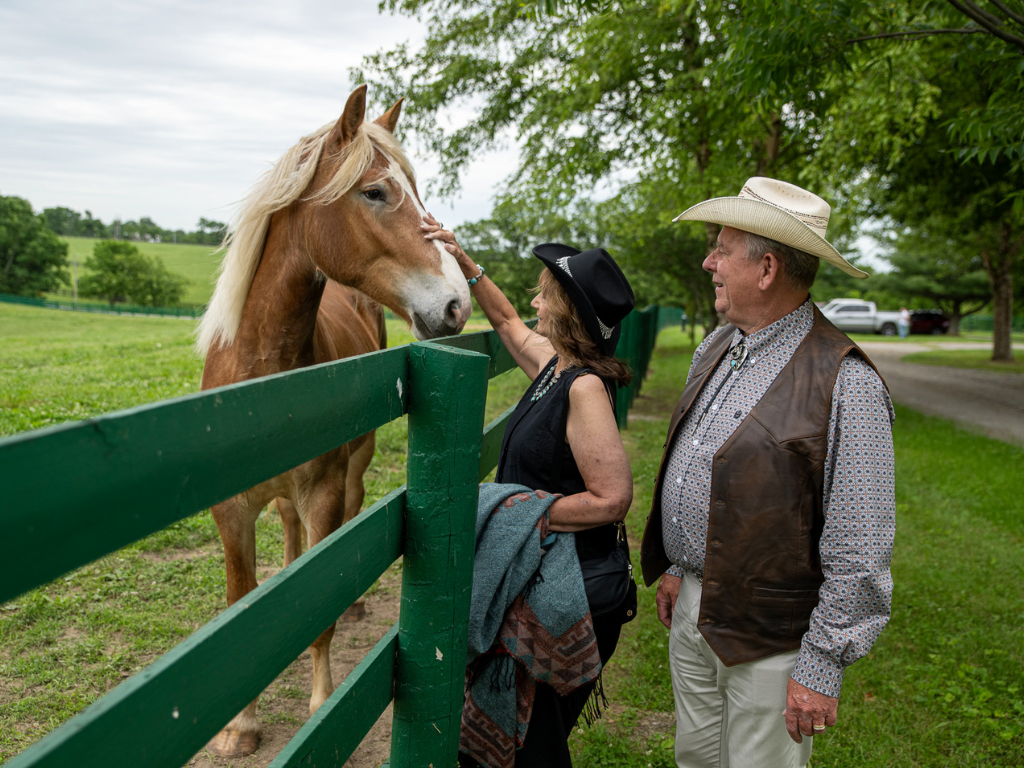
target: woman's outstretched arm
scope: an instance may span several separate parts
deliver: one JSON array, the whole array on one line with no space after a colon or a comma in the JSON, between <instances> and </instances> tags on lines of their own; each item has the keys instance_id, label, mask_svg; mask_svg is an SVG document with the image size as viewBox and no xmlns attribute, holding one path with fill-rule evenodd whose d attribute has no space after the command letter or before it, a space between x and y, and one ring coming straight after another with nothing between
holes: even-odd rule
<instances>
[{"instance_id":1,"label":"woman's outstretched arm","mask_svg":"<svg viewBox=\"0 0 1024 768\"><path fill-rule=\"evenodd\" d=\"M519 366L531 380L535 378L555 353L549 341L533 331L520 319L515 309L495 283L484 275L471 288L471 293L508 350ZM438 222L428 213L422 226L426 239L442 241L446 249L455 256L467 280L476 277L479 271L474 263L458 244L452 232L441 228Z\"/></svg>"}]
</instances>

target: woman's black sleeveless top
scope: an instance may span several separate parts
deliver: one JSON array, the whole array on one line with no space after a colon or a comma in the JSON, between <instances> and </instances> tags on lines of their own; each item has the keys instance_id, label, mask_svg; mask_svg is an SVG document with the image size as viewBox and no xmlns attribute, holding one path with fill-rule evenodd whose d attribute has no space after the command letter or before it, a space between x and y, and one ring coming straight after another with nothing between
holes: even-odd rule
<instances>
[{"instance_id":1,"label":"woman's black sleeveless top","mask_svg":"<svg viewBox=\"0 0 1024 768\"><path fill-rule=\"evenodd\" d=\"M519 402L506 427L498 463L496 482L501 483L517 483L535 490L542 490L566 496L586 491L586 487L565 437L570 388L576 377L585 374L597 375L591 368L566 370L535 403L530 397L545 383L545 374L558 364L556 355L540 372ZM607 554L615 545L616 533L614 523L574 533L580 559L588 559ZM614 396L614 385L602 379L610 395Z\"/></svg>"}]
</instances>

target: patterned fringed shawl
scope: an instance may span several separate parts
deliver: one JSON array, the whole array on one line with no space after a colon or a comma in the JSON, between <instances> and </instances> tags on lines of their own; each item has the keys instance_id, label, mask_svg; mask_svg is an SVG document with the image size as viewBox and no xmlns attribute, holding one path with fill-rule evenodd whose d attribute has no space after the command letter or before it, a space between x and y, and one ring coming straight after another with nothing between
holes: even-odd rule
<instances>
[{"instance_id":1,"label":"patterned fringed shawl","mask_svg":"<svg viewBox=\"0 0 1024 768\"><path fill-rule=\"evenodd\" d=\"M524 743L532 711L537 682L546 683L563 697L598 677L602 669L573 536L548 532L548 509L558 496L512 484L482 484L480 490L476 534L476 553L469 630L465 705L463 710L460 749L488 768L513 768L516 749Z\"/></svg>"}]
</instances>

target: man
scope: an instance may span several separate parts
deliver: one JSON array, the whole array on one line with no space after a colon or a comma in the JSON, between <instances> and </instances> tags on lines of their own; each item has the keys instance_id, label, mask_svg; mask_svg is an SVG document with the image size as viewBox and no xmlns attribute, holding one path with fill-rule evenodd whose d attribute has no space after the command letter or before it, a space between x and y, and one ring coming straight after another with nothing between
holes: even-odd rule
<instances>
[{"instance_id":1,"label":"man","mask_svg":"<svg viewBox=\"0 0 1024 768\"><path fill-rule=\"evenodd\" d=\"M886 388L864 353L816 310L808 295L821 259L852 275L864 278L825 238L830 208L824 200L792 184L765 178L751 178L736 198L717 198L695 205L675 219L723 224L716 249L703 262L716 287L716 309L730 323L709 336L696 351L682 396L673 415L642 546L643 575L648 586L660 577L656 599L660 618L670 630L669 652L677 719L676 756L677 766L805 766L810 756L812 738L835 724L844 667L866 654L888 619L892 587L889 569L894 528L893 412Z\"/></svg>"}]
</instances>

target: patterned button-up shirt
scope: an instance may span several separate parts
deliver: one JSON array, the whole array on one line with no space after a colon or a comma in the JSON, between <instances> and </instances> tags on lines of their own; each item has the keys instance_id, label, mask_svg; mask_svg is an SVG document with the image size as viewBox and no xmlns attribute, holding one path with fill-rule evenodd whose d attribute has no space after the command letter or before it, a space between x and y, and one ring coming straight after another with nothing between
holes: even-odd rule
<instances>
[{"instance_id":1,"label":"patterned button-up shirt","mask_svg":"<svg viewBox=\"0 0 1024 768\"><path fill-rule=\"evenodd\" d=\"M820 600L811 617L792 676L798 683L826 695L839 697L844 668L867 653L889 618L892 587L890 564L895 525L894 462L891 428L895 416L888 393L876 372L859 357L849 355L842 361L833 390L827 440L823 495L824 526L819 546L824 582L820 588ZM729 355L725 356L678 428L663 481L662 508L665 552L674 564L667 573L679 576L685 570L703 573L708 523L713 458L787 364L813 325L813 309L810 299L797 310L747 337L735 330L730 349L743 341L749 352L745 363L730 376ZM725 330L720 328L700 345L693 358L692 373L711 340Z\"/></svg>"}]
</instances>

